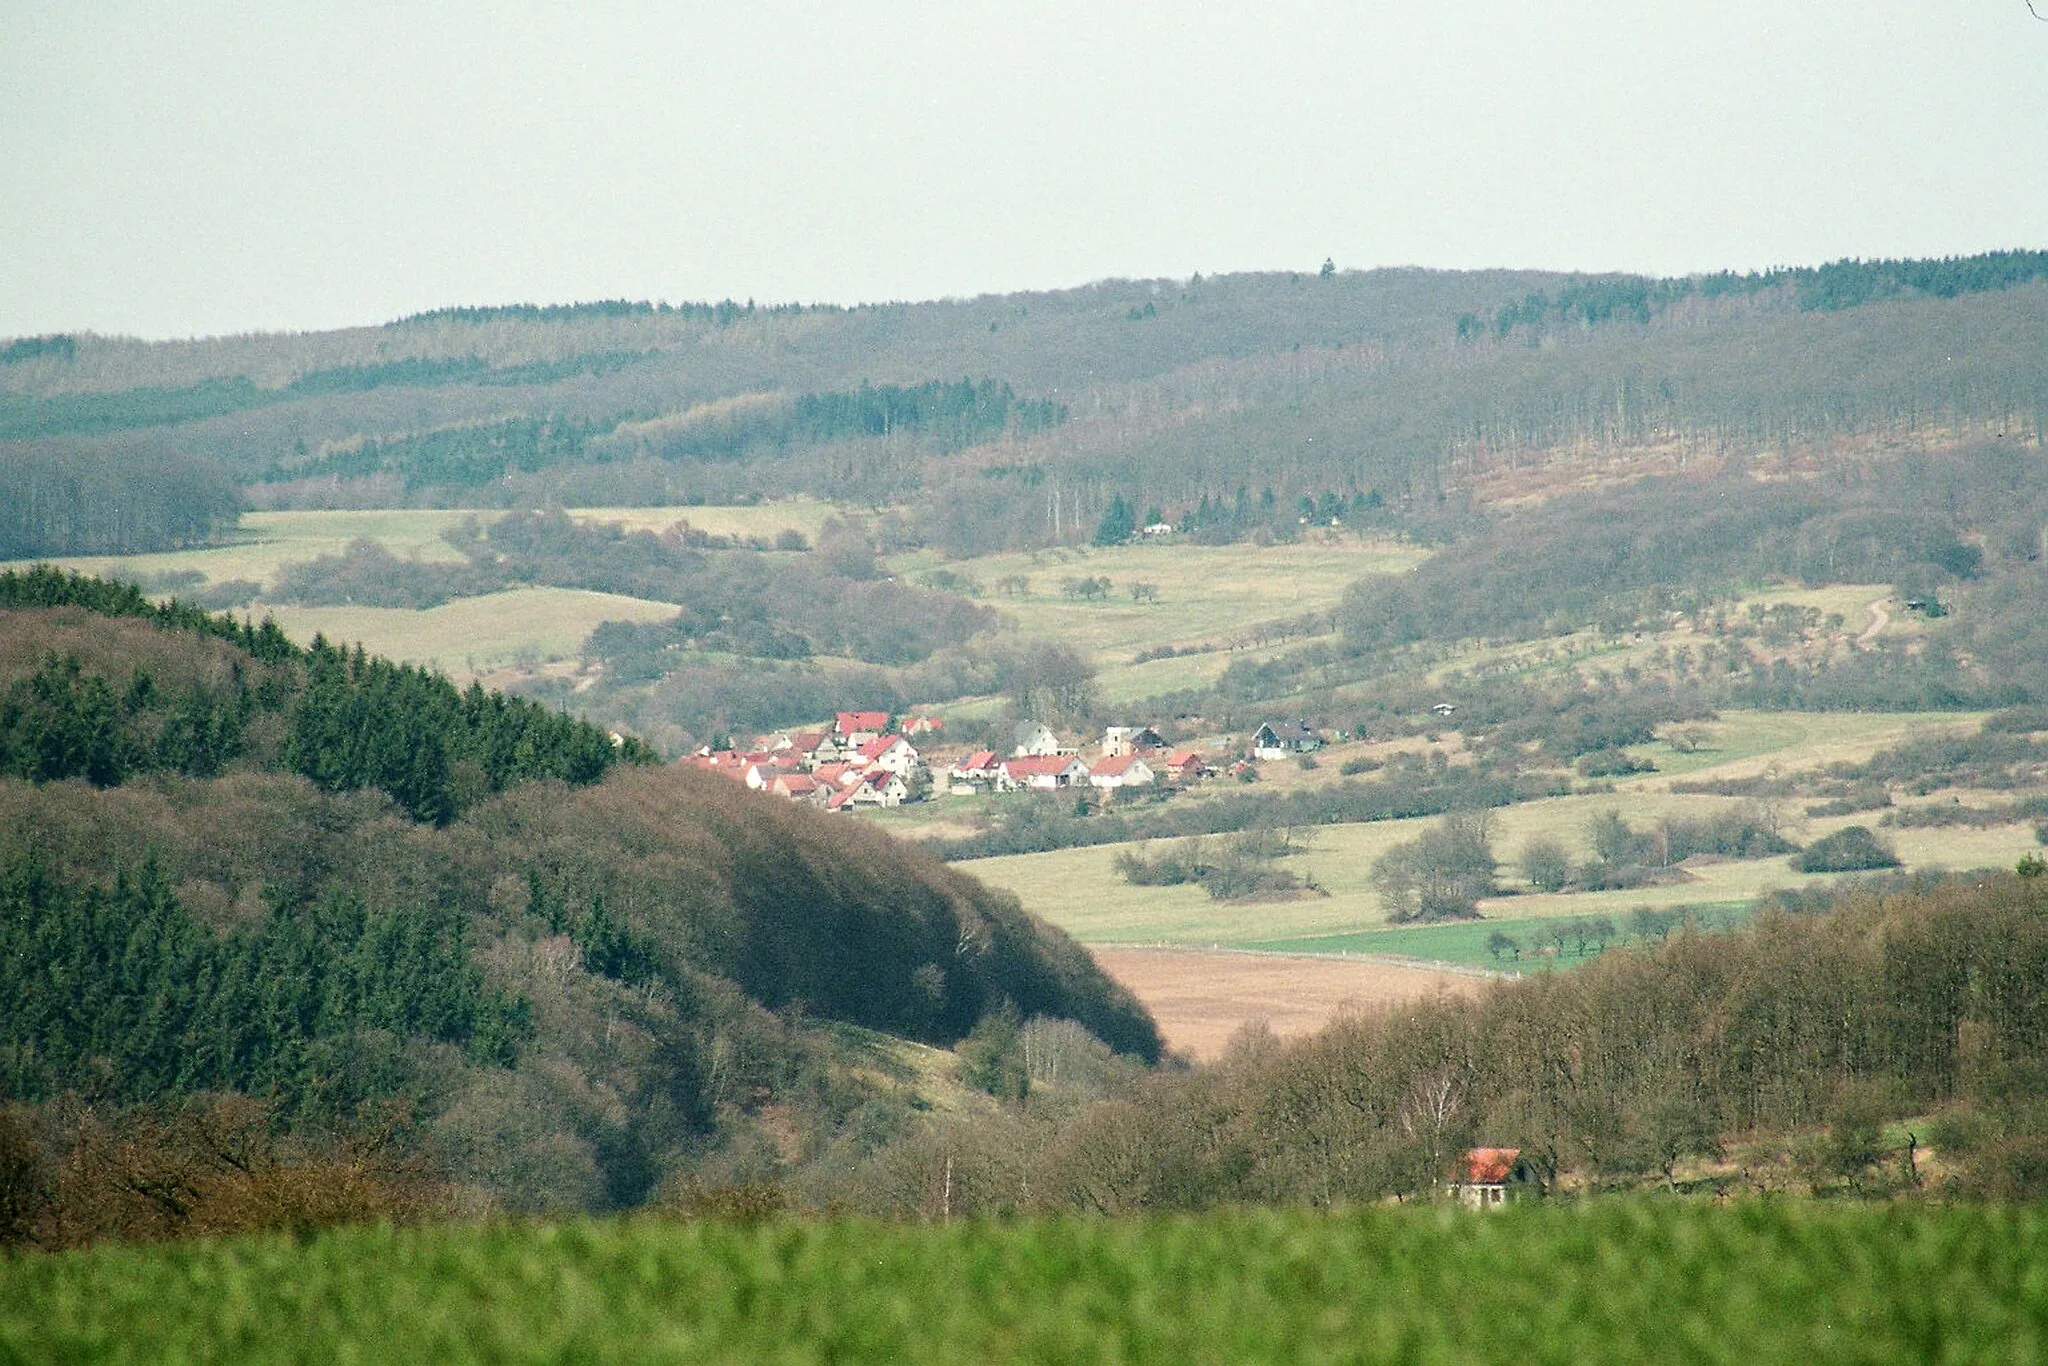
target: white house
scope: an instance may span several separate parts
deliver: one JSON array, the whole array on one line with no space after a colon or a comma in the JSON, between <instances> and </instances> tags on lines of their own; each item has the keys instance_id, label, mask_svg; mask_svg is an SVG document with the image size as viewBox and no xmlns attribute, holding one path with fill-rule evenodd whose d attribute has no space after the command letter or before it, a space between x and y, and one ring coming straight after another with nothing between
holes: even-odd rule
<instances>
[{"instance_id":1,"label":"white house","mask_svg":"<svg viewBox=\"0 0 2048 1366\"><path fill-rule=\"evenodd\" d=\"M1058 738L1048 726L1039 722L1019 722L1015 728L1013 738L1013 757L1051 757L1061 753Z\"/></svg>"},{"instance_id":2,"label":"white house","mask_svg":"<svg viewBox=\"0 0 2048 1366\"><path fill-rule=\"evenodd\" d=\"M870 740L859 748L854 762L858 762L871 769L879 768L906 777L922 763L915 748L900 735L881 735Z\"/></svg>"},{"instance_id":3,"label":"white house","mask_svg":"<svg viewBox=\"0 0 2048 1366\"><path fill-rule=\"evenodd\" d=\"M862 779L845 793L845 806L871 806L889 808L900 806L909 796L908 786L899 774L880 769L874 769L865 774Z\"/></svg>"},{"instance_id":4,"label":"white house","mask_svg":"<svg viewBox=\"0 0 2048 1366\"><path fill-rule=\"evenodd\" d=\"M1041 790L1055 790L1086 784L1089 776L1089 769L1072 755L1014 757L1003 762L998 769L996 786L999 791L1012 791L1022 788Z\"/></svg>"},{"instance_id":5,"label":"white house","mask_svg":"<svg viewBox=\"0 0 2048 1366\"><path fill-rule=\"evenodd\" d=\"M1104 790L1151 785L1157 776L1141 756L1124 755L1103 759L1090 769L1088 779L1091 786Z\"/></svg>"},{"instance_id":6,"label":"white house","mask_svg":"<svg viewBox=\"0 0 2048 1366\"><path fill-rule=\"evenodd\" d=\"M1260 759L1278 759L1294 754L1308 753L1320 748L1323 742L1319 734L1304 721L1294 722L1264 722L1253 736L1252 744L1254 757Z\"/></svg>"}]
</instances>

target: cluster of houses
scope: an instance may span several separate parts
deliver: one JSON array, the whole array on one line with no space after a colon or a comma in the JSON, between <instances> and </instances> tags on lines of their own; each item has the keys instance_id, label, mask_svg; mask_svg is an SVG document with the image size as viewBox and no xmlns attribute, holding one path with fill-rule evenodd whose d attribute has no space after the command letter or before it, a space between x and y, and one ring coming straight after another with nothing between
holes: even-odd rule
<instances>
[{"instance_id":1,"label":"cluster of houses","mask_svg":"<svg viewBox=\"0 0 2048 1366\"><path fill-rule=\"evenodd\" d=\"M866 807L889 808L930 796L1076 789L1110 795L1121 789L1193 784L1214 772L1205 757L1192 747L1171 751L1158 732L1147 726L1110 726L1101 738L1099 755L1086 760L1042 722L1018 723L1008 755L984 748L942 759L943 723L936 717L909 716L895 727L886 711L838 712L829 728L758 736L752 749L701 750L681 762L736 778L752 788L835 811ZM1254 757L1269 758L1316 749L1323 741L1305 722L1263 724L1253 738ZM933 751L929 756L916 747L920 739Z\"/></svg>"}]
</instances>

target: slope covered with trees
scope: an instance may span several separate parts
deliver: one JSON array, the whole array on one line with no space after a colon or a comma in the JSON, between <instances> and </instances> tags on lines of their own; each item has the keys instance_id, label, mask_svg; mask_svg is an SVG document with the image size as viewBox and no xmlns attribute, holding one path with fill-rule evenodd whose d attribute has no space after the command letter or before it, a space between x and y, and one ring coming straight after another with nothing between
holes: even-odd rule
<instances>
[{"instance_id":1,"label":"slope covered with trees","mask_svg":"<svg viewBox=\"0 0 2048 1366\"><path fill-rule=\"evenodd\" d=\"M1149 1018L1075 946L996 893L855 823L788 807L717 777L650 764L647 752L557 713L323 644L302 651L274 631L145 600L127 586L46 572L2 577L0 834L0 1098L27 1106L27 1130L56 1143L79 1105L177 1105L216 1091L256 1097L286 1130L309 1137L384 1125L404 1155L509 1208L613 1207L641 1202L666 1179L699 1170L774 1171L858 1124L872 1144L906 1120L913 1088L877 1074L845 1027L949 1044L999 1008L1076 1020L1114 1048L1154 1060L1160 1047Z\"/></svg>"}]
</instances>

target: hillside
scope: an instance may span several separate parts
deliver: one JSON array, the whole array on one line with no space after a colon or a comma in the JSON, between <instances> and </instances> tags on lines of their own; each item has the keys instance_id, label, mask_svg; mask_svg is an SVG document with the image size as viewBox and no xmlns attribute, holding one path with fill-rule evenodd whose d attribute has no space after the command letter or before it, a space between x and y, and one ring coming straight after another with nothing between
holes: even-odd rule
<instances>
[{"instance_id":1,"label":"hillside","mask_svg":"<svg viewBox=\"0 0 2048 1366\"><path fill-rule=\"evenodd\" d=\"M845 1140L856 1150L893 1132L926 1087L878 1039L958 1042L994 1011L1077 1020L1117 1050L1156 1060L1159 1042L1146 1015L1073 944L976 882L880 835L751 795L719 779L651 764L644 749L542 708L365 656L145 600L128 587L44 572L0 577L0 900L5 901L0 1072L8 1138L58 1150L141 1105L204 1118L220 1093L249 1095L308 1152L366 1131L384 1132L387 1152L508 1209L624 1208L690 1172L771 1173ZM84 1219L152 1226L118 1201Z\"/></svg>"}]
</instances>

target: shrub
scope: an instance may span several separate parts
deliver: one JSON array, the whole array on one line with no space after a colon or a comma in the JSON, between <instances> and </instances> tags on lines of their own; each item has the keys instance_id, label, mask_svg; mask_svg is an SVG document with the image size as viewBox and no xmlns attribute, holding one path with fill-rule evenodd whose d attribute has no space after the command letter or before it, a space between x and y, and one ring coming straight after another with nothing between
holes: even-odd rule
<instances>
[{"instance_id":1,"label":"shrub","mask_svg":"<svg viewBox=\"0 0 2048 1366\"><path fill-rule=\"evenodd\" d=\"M1901 861L1893 850L1878 839L1868 828L1859 825L1846 827L1816 842L1793 859L1793 866L1800 872L1813 873L1876 870L1901 866Z\"/></svg>"}]
</instances>

